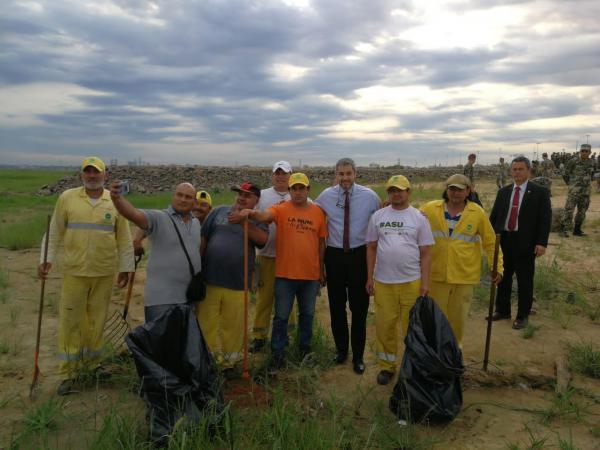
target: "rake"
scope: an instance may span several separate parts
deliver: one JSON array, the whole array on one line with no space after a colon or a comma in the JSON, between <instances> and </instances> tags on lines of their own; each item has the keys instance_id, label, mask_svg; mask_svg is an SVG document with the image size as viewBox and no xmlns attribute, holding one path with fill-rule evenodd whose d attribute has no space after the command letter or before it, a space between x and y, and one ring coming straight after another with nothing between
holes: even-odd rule
<instances>
[{"instance_id":1,"label":"rake","mask_svg":"<svg viewBox=\"0 0 600 450\"><path fill-rule=\"evenodd\" d=\"M134 272L130 274L128 282L126 297L123 312L115 311L113 313L108 319L105 324L104 331L104 341L115 349L121 347L124 343L124 337L130 330L130 326L127 320L128 313L137 267L143 255L138 255L135 259L135 265Z\"/></svg>"}]
</instances>

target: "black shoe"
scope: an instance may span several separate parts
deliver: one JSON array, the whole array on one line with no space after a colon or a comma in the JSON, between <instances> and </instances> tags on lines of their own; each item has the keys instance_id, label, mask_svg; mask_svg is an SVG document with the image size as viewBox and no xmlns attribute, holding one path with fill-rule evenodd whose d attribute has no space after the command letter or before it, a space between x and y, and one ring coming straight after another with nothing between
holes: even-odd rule
<instances>
[{"instance_id":1,"label":"black shoe","mask_svg":"<svg viewBox=\"0 0 600 450\"><path fill-rule=\"evenodd\" d=\"M336 364L342 364L346 361L348 356L347 353L339 353L339 352L334 356L333 361Z\"/></svg>"},{"instance_id":2,"label":"black shoe","mask_svg":"<svg viewBox=\"0 0 600 450\"><path fill-rule=\"evenodd\" d=\"M386 370L381 370L378 375L377 378L377 383L380 385L387 385L390 381L394 375L393 372Z\"/></svg>"},{"instance_id":3,"label":"black shoe","mask_svg":"<svg viewBox=\"0 0 600 450\"><path fill-rule=\"evenodd\" d=\"M360 375L364 373L365 369L365 365L363 361L361 360L357 361L353 361L353 369L355 373Z\"/></svg>"},{"instance_id":4,"label":"black shoe","mask_svg":"<svg viewBox=\"0 0 600 450\"><path fill-rule=\"evenodd\" d=\"M77 391L73 389L75 384L75 380L73 379L66 379L62 381L57 390L57 395L62 396L64 396L70 394L77 393Z\"/></svg>"},{"instance_id":5,"label":"black shoe","mask_svg":"<svg viewBox=\"0 0 600 450\"><path fill-rule=\"evenodd\" d=\"M503 314L498 312L494 312L491 317L492 321L496 321L503 320L511 319L511 315L509 314ZM488 316L484 319L487 320L488 320L489 316Z\"/></svg>"},{"instance_id":6,"label":"black shoe","mask_svg":"<svg viewBox=\"0 0 600 450\"><path fill-rule=\"evenodd\" d=\"M227 381L231 381L236 379L239 377L237 373L234 368L230 367L231 368L226 368L222 371L222 375L225 380Z\"/></svg>"},{"instance_id":7,"label":"black shoe","mask_svg":"<svg viewBox=\"0 0 600 450\"><path fill-rule=\"evenodd\" d=\"M283 355L272 355L270 362L269 360L268 369L269 373L274 373L283 368L285 364L285 359Z\"/></svg>"},{"instance_id":8,"label":"black shoe","mask_svg":"<svg viewBox=\"0 0 600 450\"><path fill-rule=\"evenodd\" d=\"M588 235L582 231L580 227L575 226L574 228L573 235L575 236L584 237Z\"/></svg>"},{"instance_id":9,"label":"black shoe","mask_svg":"<svg viewBox=\"0 0 600 450\"><path fill-rule=\"evenodd\" d=\"M263 339L253 339L250 344L248 350L251 353L257 352L261 350L265 345L267 340Z\"/></svg>"},{"instance_id":10,"label":"black shoe","mask_svg":"<svg viewBox=\"0 0 600 450\"><path fill-rule=\"evenodd\" d=\"M528 324L528 318L522 319L516 318L512 325L512 328L516 330L520 330L526 328Z\"/></svg>"}]
</instances>

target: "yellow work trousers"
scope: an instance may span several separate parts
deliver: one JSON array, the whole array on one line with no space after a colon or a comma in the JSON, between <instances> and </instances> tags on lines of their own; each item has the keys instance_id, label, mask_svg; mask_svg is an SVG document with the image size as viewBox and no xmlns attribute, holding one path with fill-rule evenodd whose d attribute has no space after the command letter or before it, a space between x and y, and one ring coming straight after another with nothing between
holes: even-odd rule
<instances>
[{"instance_id":1,"label":"yellow work trousers","mask_svg":"<svg viewBox=\"0 0 600 450\"><path fill-rule=\"evenodd\" d=\"M244 291L229 289L213 285L207 283L206 295L205 299L198 303L196 310L198 321L207 345L223 369L232 367L241 359L244 331ZM218 344L220 334L221 348L219 352Z\"/></svg>"},{"instance_id":2,"label":"yellow work trousers","mask_svg":"<svg viewBox=\"0 0 600 450\"><path fill-rule=\"evenodd\" d=\"M257 302L255 306L255 310L252 334L252 339L266 339L268 336L271 320L273 313L274 293L275 271L275 258L264 256L257 256L256 275L258 278ZM297 306L295 302L288 322L288 334L293 333L296 328L297 322Z\"/></svg>"},{"instance_id":3,"label":"yellow work trousers","mask_svg":"<svg viewBox=\"0 0 600 450\"><path fill-rule=\"evenodd\" d=\"M382 370L395 371L397 363L398 331L398 323L400 323L402 337L406 335L410 311L420 293L420 279L406 283L388 284L375 281L375 291L374 295L377 361Z\"/></svg>"},{"instance_id":4,"label":"yellow work trousers","mask_svg":"<svg viewBox=\"0 0 600 450\"><path fill-rule=\"evenodd\" d=\"M454 284L436 281L430 281L430 290L429 294L435 301L447 318L461 349L462 347L462 342L466 322L469 312L473 295L473 284Z\"/></svg>"},{"instance_id":5,"label":"yellow work trousers","mask_svg":"<svg viewBox=\"0 0 600 450\"><path fill-rule=\"evenodd\" d=\"M57 356L59 360L59 373L70 378L75 377L80 370L91 367L99 362L102 346L102 336L112 290L114 276L94 277L83 277L64 274L59 309L58 352Z\"/></svg>"}]
</instances>

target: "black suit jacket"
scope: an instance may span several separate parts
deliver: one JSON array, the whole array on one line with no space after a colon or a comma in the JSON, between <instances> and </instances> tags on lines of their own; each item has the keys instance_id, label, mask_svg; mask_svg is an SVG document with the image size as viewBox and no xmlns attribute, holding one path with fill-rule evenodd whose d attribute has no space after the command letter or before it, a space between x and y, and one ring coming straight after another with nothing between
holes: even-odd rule
<instances>
[{"instance_id":1,"label":"black suit jacket","mask_svg":"<svg viewBox=\"0 0 600 450\"><path fill-rule=\"evenodd\" d=\"M541 245L547 248L552 216L551 205L549 191L544 187L534 183L529 180L519 211L518 220L518 237L520 253L529 254L533 252L536 245ZM511 196L514 184L510 184L500 189L497 194L490 217L490 220L496 232L502 234L506 220L508 214L511 206Z\"/></svg>"}]
</instances>

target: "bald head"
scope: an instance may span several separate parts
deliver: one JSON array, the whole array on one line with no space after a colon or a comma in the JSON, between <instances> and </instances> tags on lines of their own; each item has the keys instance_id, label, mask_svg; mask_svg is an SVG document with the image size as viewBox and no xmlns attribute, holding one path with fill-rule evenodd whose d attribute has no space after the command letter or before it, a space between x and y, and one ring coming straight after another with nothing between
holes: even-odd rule
<instances>
[{"instance_id":1,"label":"bald head","mask_svg":"<svg viewBox=\"0 0 600 450\"><path fill-rule=\"evenodd\" d=\"M193 207L196 200L196 190L192 184L187 182L177 184L172 200L172 206L174 210L183 215L190 213Z\"/></svg>"}]
</instances>

